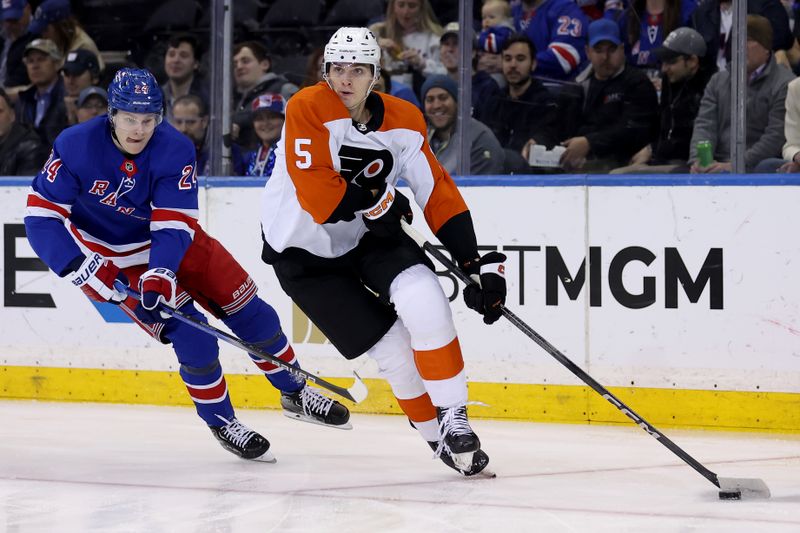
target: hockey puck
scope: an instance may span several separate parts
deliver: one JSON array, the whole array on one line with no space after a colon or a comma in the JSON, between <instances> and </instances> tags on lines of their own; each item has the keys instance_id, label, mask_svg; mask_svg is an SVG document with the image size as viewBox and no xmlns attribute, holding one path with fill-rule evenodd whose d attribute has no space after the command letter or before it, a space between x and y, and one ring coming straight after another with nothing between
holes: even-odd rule
<instances>
[{"instance_id":1,"label":"hockey puck","mask_svg":"<svg viewBox=\"0 0 800 533\"><path fill-rule=\"evenodd\" d=\"M741 500L741 491L719 491L719 499L724 500Z\"/></svg>"}]
</instances>

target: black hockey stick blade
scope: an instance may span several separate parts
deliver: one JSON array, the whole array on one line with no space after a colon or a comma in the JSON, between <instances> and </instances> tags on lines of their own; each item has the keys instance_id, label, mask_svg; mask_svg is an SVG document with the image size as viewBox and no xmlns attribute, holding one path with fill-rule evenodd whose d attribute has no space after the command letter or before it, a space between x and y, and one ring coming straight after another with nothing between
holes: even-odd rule
<instances>
[{"instance_id":1,"label":"black hockey stick blade","mask_svg":"<svg viewBox=\"0 0 800 533\"><path fill-rule=\"evenodd\" d=\"M646 432L713 484L720 489L719 497L723 499L760 498L770 498L770 492L765 483L759 479L720 478L635 412L540 335L527 324L504 306L501 306L503 316L549 354ZM402 228L420 247L431 255L465 284L473 284L477 282L471 278L444 254L425 239L425 237L405 222L401 221Z\"/></svg>"},{"instance_id":2,"label":"black hockey stick blade","mask_svg":"<svg viewBox=\"0 0 800 533\"><path fill-rule=\"evenodd\" d=\"M202 331L221 340L282 368L297 377L309 381L342 397L355 403L359 403L367 397L368 391L366 386L357 373L353 372L355 380L352 386L347 388L337 386L311 373L296 367L262 350L258 347L244 341L235 336L218 329L211 325L197 320L177 310L166 306L161 303L158 310L186 324ZM117 279L114 284L117 291L125 293L139 301L140 294Z\"/></svg>"},{"instance_id":3,"label":"black hockey stick blade","mask_svg":"<svg viewBox=\"0 0 800 533\"><path fill-rule=\"evenodd\" d=\"M764 481L756 478L736 478L718 477L720 491L719 492L719 498L725 500L754 499L766 499L770 498L771 494L770 490Z\"/></svg>"}]
</instances>

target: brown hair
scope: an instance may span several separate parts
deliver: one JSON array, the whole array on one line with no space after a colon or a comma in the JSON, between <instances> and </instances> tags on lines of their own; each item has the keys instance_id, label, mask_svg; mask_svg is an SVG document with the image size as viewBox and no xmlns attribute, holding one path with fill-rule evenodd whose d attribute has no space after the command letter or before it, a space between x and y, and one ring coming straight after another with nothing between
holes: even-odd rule
<instances>
[{"instance_id":1,"label":"brown hair","mask_svg":"<svg viewBox=\"0 0 800 533\"><path fill-rule=\"evenodd\" d=\"M399 44L402 43L403 31L396 18L394 12L394 6L397 0L389 0L387 7L386 18L385 22L375 24L370 28L380 37L388 38ZM428 0L419 0L420 4L420 19L418 22L418 31L427 31L439 36L444 32Z\"/></svg>"}]
</instances>

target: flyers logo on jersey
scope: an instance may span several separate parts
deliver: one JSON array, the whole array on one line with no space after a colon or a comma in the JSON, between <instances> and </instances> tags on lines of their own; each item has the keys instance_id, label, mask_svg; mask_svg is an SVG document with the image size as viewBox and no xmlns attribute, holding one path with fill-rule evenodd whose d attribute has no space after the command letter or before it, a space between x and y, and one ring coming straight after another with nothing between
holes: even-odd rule
<instances>
[{"instance_id":1,"label":"flyers logo on jersey","mask_svg":"<svg viewBox=\"0 0 800 533\"><path fill-rule=\"evenodd\" d=\"M379 150L343 145L338 154L341 160L340 175L347 180L365 188L377 189L386 181L386 177L390 175L394 167L394 158L389 150Z\"/></svg>"}]
</instances>

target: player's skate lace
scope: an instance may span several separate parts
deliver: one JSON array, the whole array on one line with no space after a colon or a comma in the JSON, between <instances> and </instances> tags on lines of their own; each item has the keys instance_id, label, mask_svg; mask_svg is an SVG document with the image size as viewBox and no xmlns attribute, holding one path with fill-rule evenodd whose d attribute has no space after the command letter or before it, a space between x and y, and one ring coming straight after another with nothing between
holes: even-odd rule
<instances>
[{"instance_id":1,"label":"player's skate lace","mask_svg":"<svg viewBox=\"0 0 800 533\"><path fill-rule=\"evenodd\" d=\"M233 444L243 449L256 433L242 424L234 417L231 421L219 415L215 415L222 420L225 424L220 431Z\"/></svg>"},{"instance_id":2,"label":"player's skate lace","mask_svg":"<svg viewBox=\"0 0 800 533\"><path fill-rule=\"evenodd\" d=\"M304 414L310 416L319 415L317 416L327 417L334 403L334 400L322 394L312 387L306 386L301 390L300 395Z\"/></svg>"},{"instance_id":3,"label":"player's skate lace","mask_svg":"<svg viewBox=\"0 0 800 533\"><path fill-rule=\"evenodd\" d=\"M456 436L474 434L474 433L467 420L466 405L442 409L443 414L440 421L439 428L439 442L433 456L439 457L444 450L450 451L445 441L445 437L448 435Z\"/></svg>"}]
</instances>

